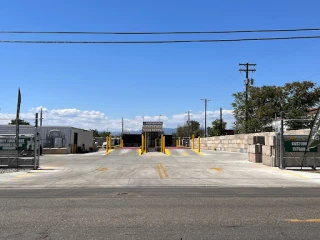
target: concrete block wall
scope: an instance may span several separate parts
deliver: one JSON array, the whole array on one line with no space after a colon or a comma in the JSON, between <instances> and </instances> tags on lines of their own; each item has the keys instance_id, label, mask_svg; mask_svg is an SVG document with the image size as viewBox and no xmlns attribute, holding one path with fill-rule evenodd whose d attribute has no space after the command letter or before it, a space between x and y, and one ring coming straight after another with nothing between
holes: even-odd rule
<instances>
[{"instance_id":1,"label":"concrete block wall","mask_svg":"<svg viewBox=\"0 0 320 240\"><path fill-rule=\"evenodd\" d=\"M235 152L248 153L248 160L252 162L262 163L268 166L276 166L276 157L275 159L276 151L276 132L264 132L262 133L242 134L222 136L209 137L200 139L200 148L205 150L226 151L231 152ZM301 130L296 130L288 131L283 134L287 135L308 135L310 130L308 129ZM195 140L194 148L198 148L198 139Z\"/></svg>"},{"instance_id":2,"label":"concrete block wall","mask_svg":"<svg viewBox=\"0 0 320 240\"><path fill-rule=\"evenodd\" d=\"M248 144L248 136L244 134L239 134L237 135L218 136L214 137L201 138L200 143L200 148L206 150L226 151L235 152L247 152ZM198 141L199 140L195 139L195 144L194 148L198 148Z\"/></svg>"}]
</instances>

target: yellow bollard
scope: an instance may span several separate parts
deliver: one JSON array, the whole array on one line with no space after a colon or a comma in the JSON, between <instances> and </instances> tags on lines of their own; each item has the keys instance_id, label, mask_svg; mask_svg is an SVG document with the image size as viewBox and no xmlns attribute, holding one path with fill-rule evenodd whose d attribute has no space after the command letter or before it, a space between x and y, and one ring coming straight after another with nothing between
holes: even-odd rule
<instances>
[{"instance_id":1,"label":"yellow bollard","mask_svg":"<svg viewBox=\"0 0 320 240\"><path fill-rule=\"evenodd\" d=\"M145 132L144 141L145 145L144 146L144 153L147 153L147 143L148 145L147 140L147 132Z\"/></svg>"},{"instance_id":2,"label":"yellow bollard","mask_svg":"<svg viewBox=\"0 0 320 240\"><path fill-rule=\"evenodd\" d=\"M141 154L143 154L144 150L144 134L142 134L141 137Z\"/></svg>"},{"instance_id":3,"label":"yellow bollard","mask_svg":"<svg viewBox=\"0 0 320 240\"><path fill-rule=\"evenodd\" d=\"M163 145L163 152L165 155L165 137L164 135L163 140L164 144Z\"/></svg>"},{"instance_id":4,"label":"yellow bollard","mask_svg":"<svg viewBox=\"0 0 320 240\"><path fill-rule=\"evenodd\" d=\"M198 138L198 151L200 154L200 135Z\"/></svg>"},{"instance_id":5,"label":"yellow bollard","mask_svg":"<svg viewBox=\"0 0 320 240\"><path fill-rule=\"evenodd\" d=\"M106 155L108 152L108 147L109 143L108 136L106 138Z\"/></svg>"},{"instance_id":6,"label":"yellow bollard","mask_svg":"<svg viewBox=\"0 0 320 240\"><path fill-rule=\"evenodd\" d=\"M112 135L110 133L109 138L109 147L111 151L112 148Z\"/></svg>"},{"instance_id":7,"label":"yellow bollard","mask_svg":"<svg viewBox=\"0 0 320 240\"><path fill-rule=\"evenodd\" d=\"M192 134L192 149L194 149L195 141L194 134Z\"/></svg>"},{"instance_id":8,"label":"yellow bollard","mask_svg":"<svg viewBox=\"0 0 320 240\"><path fill-rule=\"evenodd\" d=\"M178 141L178 145L180 148L181 144L181 141L179 136Z\"/></svg>"},{"instance_id":9,"label":"yellow bollard","mask_svg":"<svg viewBox=\"0 0 320 240\"><path fill-rule=\"evenodd\" d=\"M161 151L163 154L164 145L163 147L164 143L163 140L164 138L163 133L161 136Z\"/></svg>"}]
</instances>

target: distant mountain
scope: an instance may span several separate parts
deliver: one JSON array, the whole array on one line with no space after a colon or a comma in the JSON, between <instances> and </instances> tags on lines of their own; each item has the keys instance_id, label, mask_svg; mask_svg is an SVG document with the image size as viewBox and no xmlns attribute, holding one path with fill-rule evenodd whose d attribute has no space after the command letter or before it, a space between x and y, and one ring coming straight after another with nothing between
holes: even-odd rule
<instances>
[{"instance_id":1,"label":"distant mountain","mask_svg":"<svg viewBox=\"0 0 320 240\"><path fill-rule=\"evenodd\" d=\"M164 134L168 135L172 134L176 132L176 128L163 128L164 132Z\"/></svg>"}]
</instances>

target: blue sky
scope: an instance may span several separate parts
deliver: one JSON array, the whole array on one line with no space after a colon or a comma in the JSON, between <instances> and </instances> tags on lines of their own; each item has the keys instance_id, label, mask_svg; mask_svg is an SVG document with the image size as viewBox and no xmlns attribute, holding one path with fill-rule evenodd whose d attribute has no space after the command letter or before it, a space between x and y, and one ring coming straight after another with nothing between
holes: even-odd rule
<instances>
[{"instance_id":1,"label":"blue sky","mask_svg":"<svg viewBox=\"0 0 320 240\"><path fill-rule=\"evenodd\" d=\"M257 72L251 75L255 80L255 85L281 85L286 82L299 81L306 79L319 83L320 78L319 61L320 39L287 41L220 43L196 43L157 45L60 45L10 44L0 43L0 109L0 119L11 118L15 113L17 90L20 86L23 98L21 111L28 120L40 105L46 109L44 124L64 124L103 129L107 127L111 129L121 128L120 119L125 116L127 129L140 128L142 115L151 120L162 114L166 127L174 127L186 120L185 113L192 109L194 119L203 122L203 111L204 105L200 98L211 98L208 107L210 121L216 118L220 107L226 110L224 114L231 128L233 93L244 90L244 73L239 73L239 62L248 62L257 63ZM149 0L86 1L82 0L54 1L11 0L0 2L0 12L1 30L60 31L202 31L256 29L309 28L320 27L320 20L319 16L320 2L316 0L295 1L213 0L204 1L172 0L153 1ZM299 34L293 33L280 34L266 33L262 34L203 35L191 36L176 35L172 36L115 36L25 35L0 34L0 39L63 40L144 40L167 39L200 39L287 36ZM317 35L316 31L305 35Z\"/></svg>"}]
</instances>

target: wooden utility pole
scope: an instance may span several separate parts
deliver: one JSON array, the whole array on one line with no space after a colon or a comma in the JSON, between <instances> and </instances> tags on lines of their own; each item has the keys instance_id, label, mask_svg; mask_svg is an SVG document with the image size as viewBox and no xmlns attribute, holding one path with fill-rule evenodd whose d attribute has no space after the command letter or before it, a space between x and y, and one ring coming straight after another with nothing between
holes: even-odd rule
<instances>
[{"instance_id":1,"label":"wooden utility pole","mask_svg":"<svg viewBox=\"0 0 320 240\"><path fill-rule=\"evenodd\" d=\"M240 72L246 72L246 77L245 84L246 88L245 93L245 133L248 133L248 123L247 125L248 119L248 90L250 83L252 86L253 82L253 79L249 79L249 72L254 72L257 70L254 68L252 69L248 68L252 66L256 67L256 64L252 64L248 63L243 64L239 63L239 66L245 66L245 69L239 69Z\"/></svg>"}]
</instances>

